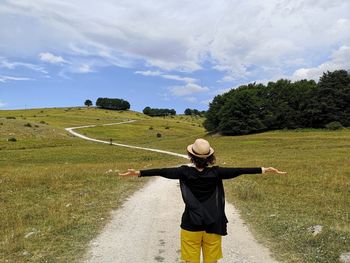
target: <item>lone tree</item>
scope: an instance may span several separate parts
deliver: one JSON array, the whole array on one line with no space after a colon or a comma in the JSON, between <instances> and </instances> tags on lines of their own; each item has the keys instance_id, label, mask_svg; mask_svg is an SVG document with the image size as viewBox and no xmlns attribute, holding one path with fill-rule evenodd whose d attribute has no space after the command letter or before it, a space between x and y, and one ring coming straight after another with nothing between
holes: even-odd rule
<instances>
[{"instance_id":1,"label":"lone tree","mask_svg":"<svg viewBox=\"0 0 350 263\"><path fill-rule=\"evenodd\" d=\"M84 104L85 106L89 107L93 105L92 101L88 99L87 99Z\"/></svg>"}]
</instances>

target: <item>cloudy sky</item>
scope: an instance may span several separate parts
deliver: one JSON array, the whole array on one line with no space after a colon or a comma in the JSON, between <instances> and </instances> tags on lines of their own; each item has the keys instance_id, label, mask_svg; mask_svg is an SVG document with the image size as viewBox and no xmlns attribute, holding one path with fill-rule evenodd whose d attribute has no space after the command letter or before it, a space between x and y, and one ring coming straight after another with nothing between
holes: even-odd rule
<instances>
[{"instance_id":1,"label":"cloudy sky","mask_svg":"<svg viewBox=\"0 0 350 263\"><path fill-rule=\"evenodd\" d=\"M85 0L0 0L0 109L14 109L18 108L74 106L82 105L87 98L94 102L99 97L123 98L130 102L132 109L140 111L146 106L174 108L181 114L186 107L205 110L214 96L242 84L288 78L294 80L306 78L318 80L323 71L339 69L350 69L350 0L266 0L262 1L254 0L215 0L164 0L160 1L110 0L99 1Z\"/></svg>"}]
</instances>

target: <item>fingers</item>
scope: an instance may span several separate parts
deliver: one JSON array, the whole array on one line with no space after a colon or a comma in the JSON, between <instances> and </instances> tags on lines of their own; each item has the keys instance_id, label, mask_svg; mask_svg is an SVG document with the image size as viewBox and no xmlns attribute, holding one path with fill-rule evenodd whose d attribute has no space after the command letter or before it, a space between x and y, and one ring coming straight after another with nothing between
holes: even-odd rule
<instances>
[{"instance_id":1,"label":"fingers","mask_svg":"<svg viewBox=\"0 0 350 263\"><path fill-rule=\"evenodd\" d=\"M130 169L132 168L128 169L128 171L124 173L117 173L121 176L137 176L140 174L134 169Z\"/></svg>"},{"instance_id":2,"label":"fingers","mask_svg":"<svg viewBox=\"0 0 350 263\"><path fill-rule=\"evenodd\" d=\"M283 174L287 174L287 172L281 171L280 171L277 169L273 167L269 167L265 169L267 170L265 171L272 173Z\"/></svg>"}]
</instances>

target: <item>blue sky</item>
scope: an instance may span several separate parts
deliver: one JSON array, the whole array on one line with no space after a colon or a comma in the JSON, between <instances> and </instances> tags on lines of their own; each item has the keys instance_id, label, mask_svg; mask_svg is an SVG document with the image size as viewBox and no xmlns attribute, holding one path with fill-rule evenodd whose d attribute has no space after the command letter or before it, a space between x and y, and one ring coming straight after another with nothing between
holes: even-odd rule
<instances>
[{"instance_id":1,"label":"blue sky","mask_svg":"<svg viewBox=\"0 0 350 263\"><path fill-rule=\"evenodd\" d=\"M128 100L133 110L141 111L145 106L173 108L182 113L186 107L206 110L213 97L240 85L255 81L264 83L281 78L296 80L305 78L318 80L323 71L339 69L350 69L350 2L346 0L313 0L219 1L200 0L187 1L173 0L155 1L145 0L141 2L133 0L124 1L56 0L3 0L0 7L0 109L12 109L43 107L80 106L87 99L94 101L99 97L114 97Z\"/></svg>"}]
</instances>

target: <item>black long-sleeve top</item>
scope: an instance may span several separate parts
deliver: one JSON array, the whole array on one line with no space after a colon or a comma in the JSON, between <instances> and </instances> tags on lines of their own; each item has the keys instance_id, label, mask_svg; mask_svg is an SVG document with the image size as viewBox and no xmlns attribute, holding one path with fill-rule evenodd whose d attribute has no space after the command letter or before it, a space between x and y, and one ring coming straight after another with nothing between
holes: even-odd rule
<instances>
[{"instance_id":1,"label":"black long-sleeve top","mask_svg":"<svg viewBox=\"0 0 350 263\"><path fill-rule=\"evenodd\" d=\"M200 171L192 166L183 165L183 166L172 168L165 168L142 170L140 172L140 177L151 176L161 176L170 179L176 179L180 180L180 186L183 199L185 203L185 210L182 216L181 224L181 228L191 231L205 231L208 233L215 233L221 235L227 235L226 226L228 222L225 213L225 198L222 180L234 178L242 174L257 174L262 173L262 167L252 168L225 168L217 166L207 167Z\"/></svg>"}]
</instances>

